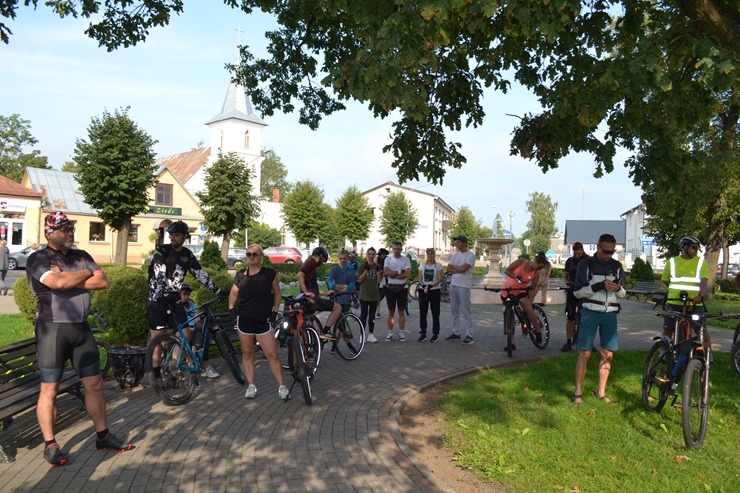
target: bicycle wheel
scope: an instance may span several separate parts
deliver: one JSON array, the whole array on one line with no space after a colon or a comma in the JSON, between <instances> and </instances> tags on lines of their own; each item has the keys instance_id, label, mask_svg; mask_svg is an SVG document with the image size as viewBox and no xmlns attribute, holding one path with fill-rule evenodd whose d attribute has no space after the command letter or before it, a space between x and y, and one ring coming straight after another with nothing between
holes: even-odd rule
<instances>
[{"instance_id":1,"label":"bicycle wheel","mask_svg":"<svg viewBox=\"0 0 740 493\"><path fill-rule=\"evenodd\" d=\"M112 348L108 342L101 340L96 339L96 343L100 359L100 370L101 376L105 379L109 372L112 364L112 360L110 358L109 353Z\"/></svg>"},{"instance_id":2,"label":"bicycle wheel","mask_svg":"<svg viewBox=\"0 0 740 493\"><path fill-rule=\"evenodd\" d=\"M346 360L354 360L361 354L365 344L365 338L364 327L358 316L348 313L341 316L335 325L334 330L334 335L339 338L335 343L337 351L340 357Z\"/></svg>"},{"instance_id":3,"label":"bicycle wheel","mask_svg":"<svg viewBox=\"0 0 740 493\"><path fill-rule=\"evenodd\" d=\"M549 343L550 333L549 323L543 308L539 305L533 304L533 308L535 313L542 328L541 335L541 342L537 342L534 327L531 327L529 335L534 345L540 349L545 349ZM527 319L529 325L531 326L531 322Z\"/></svg>"},{"instance_id":4,"label":"bicycle wheel","mask_svg":"<svg viewBox=\"0 0 740 493\"><path fill-rule=\"evenodd\" d=\"M508 357L511 358L514 344L513 342L514 336L514 315L513 310L507 307L504 311L504 333L506 341L506 348Z\"/></svg>"},{"instance_id":5,"label":"bicycle wheel","mask_svg":"<svg viewBox=\"0 0 740 493\"><path fill-rule=\"evenodd\" d=\"M688 448L699 449L706 436L709 409L708 396L708 388L709 370L702 359L692 358L688 363L684 375L682 405L682 416L683 432L685 443Z\"/></svg>"},{"instance_id":6,"label":"bicycle wheel","mask_svg":"<svg viewBox=\"0 0 740 493\"><path fill-rule=\"evenodd\" d=\"M572 345L573 347L577 347L578 334L579 334L580 321L581 317L580 310L578 310L575 317L574 322L574 328L572 340Z\"/></svg>"},{"instance_id":7,"label":"bicycle wheel","mask_svg":"<svg viewBox=\"0 0 740 493\"><path fill-rule=\"evenodd\" d=\"M284 370L290 370L288 359L290 344L290 333L289 322L281 316L278 316L274 323L271 324L276 341L276 346L278 354L278 358Z\"/></svg>"},{"instance_id":8,"label":"bicycle wheel","mask_svg":"<svg viewBox=\"0 0 740 493\"><path fill-rule=\"evenodd\" d=\"M409 298L414 300L418 300L419 294L418 292L420 288L420 284L419 281L414 281L410 283L409 288Z\"/></svg>"},{"instance_id":9,"label":"bicycle wheel","mask_svg":"<svg viewBox=\"0 0 740 493\"><path fill-rule=\"evenodd\" d=\"M241 352L236 349L226 334L224 329L219 322L213 322L216 324L214 327L213 337L220 352L229 369L238 383L244 385L246 381L241 364Z\"/></svg>"},{"instance_id":10,"label":"bicycle wheel","mask_svg":"<svg viewBox=\"0 0 740 493\"><path fill-rule=\"evenodd\" d=\"M306 339L304 343L306 350L306 361L309 371L309 379L314 377L319 365L321 356L321 341L319 338L319 334L313 326L304 326L304 336Z\"/></svg>"},{"instance_id":11,"label":"bicycle wheel","mask_svg":"<svg viewBox=\"0 0 740 493\"><path fill-rule=\"evenodd\" d=\"M642 398L645 408L649 411L658 412L662 410L666 402L668 395L668 377L669 373L668 362L666 358L667 354L663 342L656 342L649 351L646 360L643 371L642 384Z\"/></svg>"},{"instance_id":12,"label":"bicycle wheel","mask_svg":"<svg viewBox=\"0 0 740 493\"><path fill-rule=\"evenodd\" d=\"M449 289L448 285L447 285L443 283L439 286L441 286L441 292L440 297L441 301L446 303L450 303L450 296Z\"/></svg>"},{"instance_id":13,"label":"bicycle wheel","mask_svg":"<svg viewBox=\"0 0 740 493\"><path fill-rule=\"evenodd\" d=\"M740 376L740 342L736 344L732 350L731 355L731 367L738 376Z\"/></svg>"},{"instance_id":14,"label":"bicycle wheel","mask_svg":"<svg viewBox=\"0 0 740 493\"><path fill-rule=\"evenodd\" d=\"M304 399L307 405L312 405L312 394L309 376L309 370L306 364L304 348L300 337L295 336L291 338L291 349L289 359L294 379L299 382L303 393Z\"/></svg>"},{"instance_id":15,"label":"bicycle wheel","mask_svg":"<svg viewBox=\"0 0 740 493\"><path fill-rule=\"evenodd\" d=\"M189 352L186 351L180 338L173 334L164 334L155 337L147 346L146 359L146 370L149 382L165 405L174 406L184 404L190 400L196 387L196 377L194 371L196 366ZM154 352L158 348L161 352L161 365L160 372L161 378L157 378L154 373L152 361Z\"/></svg>"}]
</instances>

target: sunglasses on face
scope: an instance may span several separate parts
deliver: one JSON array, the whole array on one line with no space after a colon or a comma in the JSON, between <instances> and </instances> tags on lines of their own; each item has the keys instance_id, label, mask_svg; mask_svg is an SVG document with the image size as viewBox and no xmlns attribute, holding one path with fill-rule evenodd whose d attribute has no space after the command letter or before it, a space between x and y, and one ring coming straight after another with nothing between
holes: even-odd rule
<instances>
[{"instance_id":1,"label":"sunglasses on face","mask_svg":"<svg viewBox=\"0 0 740 493\"><path fill-rule=\"evenodd\" d=\"M259 257L259 252L246 252L245 256L246 255L248 257Z\"/></svg>"},{"instance_id":2,"label":"sunglasses on face","mask_svg":"<svg viewBox=\"0 0 740 493\"><path fill-rule=\"evenodd\" d=\"M602 249L601 252L606 255L613 255L615 252L615 250L608 250Z\"/></svg>"}]
</instances>

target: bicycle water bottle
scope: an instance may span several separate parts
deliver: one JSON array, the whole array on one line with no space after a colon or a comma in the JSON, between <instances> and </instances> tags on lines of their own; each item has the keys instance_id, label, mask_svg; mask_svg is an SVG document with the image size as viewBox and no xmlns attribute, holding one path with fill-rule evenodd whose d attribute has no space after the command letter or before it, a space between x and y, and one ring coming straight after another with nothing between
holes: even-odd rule
<instances>
[{"instance_id":1,"label":"bicycle water bottle","mask_svg":"<svg viewBox=\"0 0 740 493\"><path fill-rule=\"evenodd\" d=\"M680 354L673 368L672 373L672 377L674 381L678 378L683 368L687 361L688 357L686 354Z\"/></svg>"}]
</instances>

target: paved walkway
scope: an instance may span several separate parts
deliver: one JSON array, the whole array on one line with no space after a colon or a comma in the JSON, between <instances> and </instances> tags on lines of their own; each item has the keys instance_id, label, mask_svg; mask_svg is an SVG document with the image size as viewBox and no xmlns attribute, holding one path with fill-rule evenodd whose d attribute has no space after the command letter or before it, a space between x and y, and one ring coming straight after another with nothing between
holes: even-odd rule
<instances>
[{"instance_id":1,"label":"paved walkway","mask_svg":"<svg viewBox=\"0 0 740 493\"><path fill-rule=\"evenodd\" d=\"M483 367L505 364L510 361L501 350L504 344L500 306L473 306L476 323L475 345L466 346L456 342L417 343L418 312L413 311L408 322L410 341L369 344L360 359L349 363L325 352L314 386L314 405L306 406L297 386L292 399L284 403L278 399L276 386L264 360L257 369L258 398L248 401L243 398L245 387L237 385L220 360L213 361L223 377L202 383L192 402L180 407L165 407L149 387L122 391L112 379L106 382L111 429L137 444L135 450L120 454L96 451L91 423L74 398L60 398L60 425L56 436L72 459L66 467L50 468L42 457L43 443L32 412L21 417L2 435L4 443L17 447L17 461L0 465L3 491L36 492L82 491L89 492L213 492L234 491L277 492L386 492L452 491L440 483L413 456L399 432L397 418L402 405L414 393L438 381ZM623 349L648 348L660 324L647 303L625 302L620 319L620 343ZM553 336L548 349L540 351L527 341L520 341L513 360L560 355L565 323L561 305L547 308ZM728 351L732 332L714 331L715 348ZM449 305L443 304L442 337L450 333ZM595 371L587 375L587 386L595 388ZM385 335L386 318L382 318L376 333Z\"/></svg>"}]
</instances>

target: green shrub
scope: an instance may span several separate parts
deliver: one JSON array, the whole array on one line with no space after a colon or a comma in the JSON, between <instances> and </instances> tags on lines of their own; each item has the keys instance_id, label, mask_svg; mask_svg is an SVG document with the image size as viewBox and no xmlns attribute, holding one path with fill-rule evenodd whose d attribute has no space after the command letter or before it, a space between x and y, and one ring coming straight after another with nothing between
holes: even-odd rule
<instances>
[{"instance_id":1,"label":"green shrub","mask_svg":"<svg viewBox=\"0 0 740 493\"><path fill-rule=\"evenodd\" d=\"M564 269L558 268L555 268L551 269L550 277L553 278L562 279L564 276Z\"/></svg>"},{"instance_id":2,"label":"green shrub","mask_svg":"<svg viewBox=\"0 0 740 493\"><path fill-rule=\"evenodd\" d=\"M647 263L638 257L635 260L629 275L627 286L633 286L638 281L651 282L655 282L655 278L652 267Z\"/></svg>"},{"instance_id":3,"label":"green shrub","mask_svg":"<svg viewBox=\"0 0 740 493\"><path fill-rule=\"evenodd\" d=\"M197 305L213 299L215 295L208 289L197 281L189 274L186 277L185 282L189 284L193 287L193 291L190 296ZM209 269L205 269L217 286L225 293L229 292L233 283L233 277L228 272ZM214 313L225 312L228 310L228 299L222 301L211 306Z\"/></svg>"},{"instance_id":4,"label":"green shrub","mask_svg":"<svg viewBox=\"0 0 740 493\"><path fill-rule=\"evenodd\" d=\"M221 256L220 248L215 242L205 241L200 260L200 263L202 267L224 272L227 271L227 265Z\"/></svg>"},{"instance_id":5,"label":"green shrub","mask_svg":"<svg viewBox=\"0 0 740 493\"><path fill-rule=\"evenodd\" d=\"M717 280L716 285L720 290L721 292L726 293L739 293L735 285L734 278L725 278Z\"/></svg>"},{"instance_id":6,"label":"green shrub","mask_svg":"<svg viewBox=\"0 0 740 493\"><path fill-rule=\"evenodd\" d=\"M31 292L28 282L27 277L24 276L17 279L13 286L14 298L17 305L24 319L32 323L34 321L37 305L37 301Z\"/></svg>"},{"instance_id":7,"label":"green shrub","mask_svg":"<svg viewBox=\"0 0 740 493\"><path fill-rule=\"evenodd\" d=\"M93 306L101 312L110 325L106 332L105 338L114 345L146 345L148 334L148 321L146 311L146 298L148 286L147 276L135 268L128 272L111 272L109 289L96 291L93 294Z\"/></svg>"}]
</instances>

